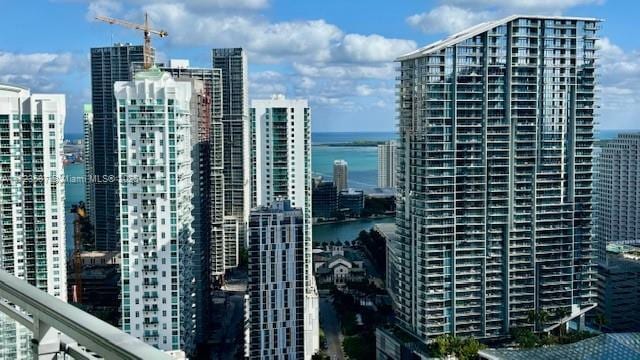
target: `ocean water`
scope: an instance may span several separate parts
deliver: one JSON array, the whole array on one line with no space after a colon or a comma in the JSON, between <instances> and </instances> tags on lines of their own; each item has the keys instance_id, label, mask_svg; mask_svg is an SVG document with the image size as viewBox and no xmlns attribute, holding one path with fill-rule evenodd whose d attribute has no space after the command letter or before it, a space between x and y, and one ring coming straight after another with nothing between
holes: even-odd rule
<instances>
[{"instance_id":1,"label":"ocean water","mask_svg":"<svg viewBox=\"0 0 640 360\"><path fill-rule=\"evenodd\" d=\"M606 140L615 139L619 133L625 132L629 133L630 132L640 132L640 130L636 129L637 130L621 130L609 129L605 129L603 130L598 130L596 134L596 137L600 140Z\"/></svg>"},{"instance_id":2,"label":"ocean water","mask_svg":"<svg viewBox=\"0 0 640 360\"><path fill-rule=\"evenodd\" d=\"M75 216L70 210L72 205L84 200L85 194L85 184L82 182L67 182L65 185L65 221L66 227L65 231L66 235L66 247L68 253L72 252L74 247L73 236L73 224ZM83 163L76 163L65 165L64 168L66 178L70 178L72 177L77 178L84 177L85 168Z\"/></svg>"},{"instance_id":3,"label":"ocean water","mask_svg":"<svg viewBox=\"0 0 640 360\"><path fill-rule=\"evenodd\" d=\"M377 187L377 146L371 146L364 147L354 146L327 146L324 144L346 144L358 141L384 141L395 139L397 135L393 132L356 132L340 133L322 132L312 134L312 168L313 176L322 176L324 180L332 181L333 165L334 160L342 159L347 161L348 165L348 186L359 189L370 190Z\"/></svg>"},{"instance_id":4,"label":"ocean water","mask_svg":"<svg viewBox=\"0 0 640 360\"><path fill-rule=\"evenodd\" d=\"M368 230L372 228L375 223L395 223L395 217L384 217L386 218L370 219L360 219L353 221L337 223L323 224L314 224L312 230L312 234L313 242L317 244L333 241L338 242L351 241L357 238L360 231L364 230Z\"/></svg>"},{"instance_id":5,"label":"ocean water","mask_svg":"<svg viewBox=\"0 0 640 360\"><path fill-rule=\"evenodd\" d=\"M313 132L311 136L313 145L331 144L340 143L346 143L358 141L385 141L397 138L397 133L393 132Z\"/></svg>"}]
</instances>

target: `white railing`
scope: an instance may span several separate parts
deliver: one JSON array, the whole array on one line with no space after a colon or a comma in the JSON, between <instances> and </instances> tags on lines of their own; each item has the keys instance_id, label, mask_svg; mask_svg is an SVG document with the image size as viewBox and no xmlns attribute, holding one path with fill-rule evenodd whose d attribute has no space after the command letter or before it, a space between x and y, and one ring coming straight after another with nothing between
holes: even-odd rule
<instances>
[{"instance_id":1,"label":"white railing","mask_svg":"<svg viewBox=\"0 0 640 360\"><path fill-rule=\"evenodd\" d=\"M33 333L32 345L34 359L56 359L60 353L68 354L75 359L172 359L169 355L153 347L107 323L31 285L25 281L15 277L4 270L0 270L0 312L4 313L28 329Z\"/></svg>"}]
</instances>

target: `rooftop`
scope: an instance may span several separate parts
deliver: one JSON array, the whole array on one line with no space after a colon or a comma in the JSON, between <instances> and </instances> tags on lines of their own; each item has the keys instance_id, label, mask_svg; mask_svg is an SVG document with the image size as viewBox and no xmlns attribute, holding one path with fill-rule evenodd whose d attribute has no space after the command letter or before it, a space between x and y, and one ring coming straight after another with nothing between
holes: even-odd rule
<instances>
[{"instance_id":1,"label":"rooftop","mask_svg":"<svg viewBox=\"0 0 640 360\"><path fill-rule=\"evenodd\" d=\"M487 349L479 351L480 358L491 360L527 360L570 359L611 360L636 359L640 358L640 333L608 333L574 343L565 345L560 345L530 349Z\"/></svg>"},{"instance_id":2,"label":"rooftop","mask_svg":"<svg viewBox=\"0 0 640 360\"><path fill-rule=\"evenodd\" d=\"M519 18L549 20L565 20L588 21L593 21L598 22L602 20L594 18L576 17L554 16L520 15L512 15L505 18L498 20L484 22L452 35L443 40L440 40L431 44L408 53L397 58L396 61L403 61L417 58L436 52L442 49L483 33L495 27L506 24Z\"/></svg>"},{"instance_id":3,"label":"rooftop","mask_svg":"<svg viewBox=\"0 0 640 360\"><path fill-rule=\"evenodd\" d=\"M373 227L374 229L375 230L385 237L387 240L391 240L395 239L396 235L396 224L394 223L375 223Z\"/></svg>"}]
</instances>

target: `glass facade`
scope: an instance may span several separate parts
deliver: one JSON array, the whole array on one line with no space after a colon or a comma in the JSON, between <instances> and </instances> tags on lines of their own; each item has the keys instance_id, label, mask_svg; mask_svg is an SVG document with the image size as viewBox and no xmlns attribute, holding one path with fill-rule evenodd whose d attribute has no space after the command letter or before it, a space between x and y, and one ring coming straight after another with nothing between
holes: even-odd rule
<instances>
[{"instance_id":1,"label":"glass facade","mask_svg":"<svg viewBox=\"0 0 640 360\"><path fill-rule=\"evenodd\" d=\"M118 146L116 132L117 126L115 100L113 93L113 86L116 81L130 81L133 73L133 65L143 63L144 57L144 50L142 45L118 44L110 47L92 48L90 53L91 61L91 80L93 123L93 141L92 145L93 155L93 174L99 179L118 177L117 154ZM118 186L116 182L110 181L100 181L92 185L93 194L92 203L87 206L95 213L90 215L94 223L94 231L97 250L111 251L118 250L120 246L120 239L118 233Z\"/></svg>"},{"instance_id":2,"label":"glass facade","mask_svg":"<svg viewBox=\"0 0 640 360\"><path fill-rule=\"evenodd\" d=\"M224 215L238 217L240 233L239 237L244 240L245 234L245 228L251 204L250 173L250 148L248 90L248 67L246 53L242 48L221 48L212 50L212 67L221 71L222 83L222 117L224 193Z\"/></svg>"},{"instance_id":3,"label":"glass facade","mask_svg":"<svg viewBox=\"0 0 640 360\"><path fill-rule=\"evenodd\" d=\"M595 32L598 26L595 19L524 17L515 16L476 28L399 58L400 65L397 85L400 140L398 146L397 240L392 245L396 257L393 266L398 278L394 288L396 312L403 327L423 339L446 333L484 338L505 335L513 326L532 326L527 319L530 311L549 311L552 315L560 308L574 311L594 303L595 276L592 234L592 159L595 100Z\"/></svg>"}]
</instances>

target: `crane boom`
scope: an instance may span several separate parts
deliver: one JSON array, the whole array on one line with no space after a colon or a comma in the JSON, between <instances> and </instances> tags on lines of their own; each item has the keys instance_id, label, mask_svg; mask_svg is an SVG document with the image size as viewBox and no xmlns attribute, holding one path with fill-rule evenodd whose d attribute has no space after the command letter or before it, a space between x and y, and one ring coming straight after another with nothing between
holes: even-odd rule
<instances>
[{"instance_id":1,"label":"crane boom","mask_svg":"<svg viewBox=\"0 0 640 360\"><path fill-rule=\"evenodd\" d=\"M147 69L152 66L151 53L151 34L155 34L162 38L168 36L167 32L163 30L157 30L150 28L148 19L148 15L146 12L145 15L144 24L139 24L123 20L99 15L95 17L95 19L101 21L114 25L118 25L136 30L142 31L144 36L144 68Z\"/></svg>"}]
</instances>

